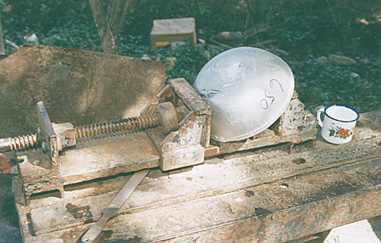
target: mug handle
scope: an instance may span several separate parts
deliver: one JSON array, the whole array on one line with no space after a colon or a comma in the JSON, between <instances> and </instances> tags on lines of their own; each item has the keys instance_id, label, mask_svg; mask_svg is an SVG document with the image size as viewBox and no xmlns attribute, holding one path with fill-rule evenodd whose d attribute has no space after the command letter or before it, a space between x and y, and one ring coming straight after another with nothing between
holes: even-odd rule
<instances>
[{"instance_id":1,"label":"mug handle","mask_svg":"<svg viewBox=\"0 0 381 243\"><path fill-rule=\"evenodd\" d=\"M322 127L323 125L323 123L321 119L321 113L324 112L325 107L324 107L320 109L319 109L317 113L317 118L319 126Z\"/></svg>"}]
</instances>

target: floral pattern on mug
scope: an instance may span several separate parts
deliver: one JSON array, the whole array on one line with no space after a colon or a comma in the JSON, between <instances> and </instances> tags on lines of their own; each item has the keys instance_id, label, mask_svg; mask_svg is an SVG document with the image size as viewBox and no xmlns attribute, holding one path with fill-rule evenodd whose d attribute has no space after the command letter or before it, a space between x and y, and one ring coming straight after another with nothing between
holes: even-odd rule
<instances>
[{"instance_id":1,"label":"floral pattern on mug","mask_svg":"<svg viewBox=\"0 0 381 243\"><path fill-rule=\"evenodd\" d=\"M329 129L329 136L332 137L336 137L340 138L345 139L352 135L354 128L353 126L352 130L343 128L339 126L334 126L334 123L332 127L332 124L331 127Z\"/></svg>"}]
</instances>

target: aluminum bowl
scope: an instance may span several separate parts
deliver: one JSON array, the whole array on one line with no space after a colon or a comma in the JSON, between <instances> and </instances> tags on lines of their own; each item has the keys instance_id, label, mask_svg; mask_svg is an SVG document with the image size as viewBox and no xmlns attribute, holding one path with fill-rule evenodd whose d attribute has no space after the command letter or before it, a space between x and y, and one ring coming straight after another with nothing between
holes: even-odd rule
<instances>
[{"instance_id":1,"label":"aluminum bowl","mask_svg":"<svg viewBox=\"0 0 381 243\"><path fill-rule=\"evenodd\" d=\"M222 142L236 141L245 139L253 136L261 132L270 126L277 120L287 107L291 99L294 88L294 76L289 66L279 57L267 51L261 49L249 47L239 47L224 52L211 59L202 69L195 80L194 87L211 106L213 110L212 129L211 133L212 139Z\"/></svg>"}]
</instances>

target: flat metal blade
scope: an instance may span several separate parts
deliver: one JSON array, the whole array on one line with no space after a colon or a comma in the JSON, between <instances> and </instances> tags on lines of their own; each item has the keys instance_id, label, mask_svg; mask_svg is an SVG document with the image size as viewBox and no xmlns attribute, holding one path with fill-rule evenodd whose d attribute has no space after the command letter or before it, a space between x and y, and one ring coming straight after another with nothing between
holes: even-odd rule
<instances>
[{"instance_id":1,"label":"flat metal blade","mask_svg":"<svg viewBox=\"0 0 381 243\"><path fill-rule=\"evenodd\" d=\"M81 242L92 242L98 237L108 220L117 213L117 212L136 188L146 176L150 170L144 170L135 173L128 181L107 207L104 210L100 219L93 225L89 229L81 238Z\"/></svg>"}]
</instances>

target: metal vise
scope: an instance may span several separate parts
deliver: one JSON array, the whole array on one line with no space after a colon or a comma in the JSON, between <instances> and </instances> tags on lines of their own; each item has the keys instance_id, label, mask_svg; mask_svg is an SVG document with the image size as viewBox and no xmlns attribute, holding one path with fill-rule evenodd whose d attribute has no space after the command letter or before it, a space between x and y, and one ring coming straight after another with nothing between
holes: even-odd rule
<instances>
[{"instance_id":1,"label":"metal vise","mask_svg":"<svg viewBox=\"0 0 381 243\"><path fill-rule=\"evenodd\" d=\"M58 191L63 198L66 186L86 181L159 166L164 171L202 163L204 159L204 147L209 147L210 135L210 122L212 111L210 107L184 79L174 79L160 92L155 103L150 104L141 112L142 116L79 126L68 123L56 124L51 122L43 103L39 102L36 107L39 115L39 127L36 134L27 135L13 138L0 139L0 152L15 150L18 159L19 183L24 193L24 200L27 205L31 196L38 193Z\"/></svg>"},{"instance_id":2,"label":"metal vise","mask_svg":"<svg viewBox=\"0 0 381 243\"><path fill-rule=\"evenodd\" d=\"M278 120L270 128L255 136L241 141L221 143L210 139L211 129L212 109L207 103L188 83L185 79L171 79L157 96L156 102L150 104L142 111L140 116L112 121L76 126L70 123L55 124L51 122L43 103L39 102L37 106L39 117L39 127L36 134L10 138L0 139L0 152L15 150L18 161L17 167L20 176L16 186L23 192L22 203L28 204L32 196L42 193L59 193L60 197L64 197L65 190L70 190L71 185L93 180L141 170L149 168L159 167L164 171L185 167L202 163L206 157L263 147L278 144L286 144L291 151L294 144L310 141L315 141L317 130L315 117L308 111L304 110L304 105L299 101L295 92L287 109Z\"/></svg>"}]
</instances>

